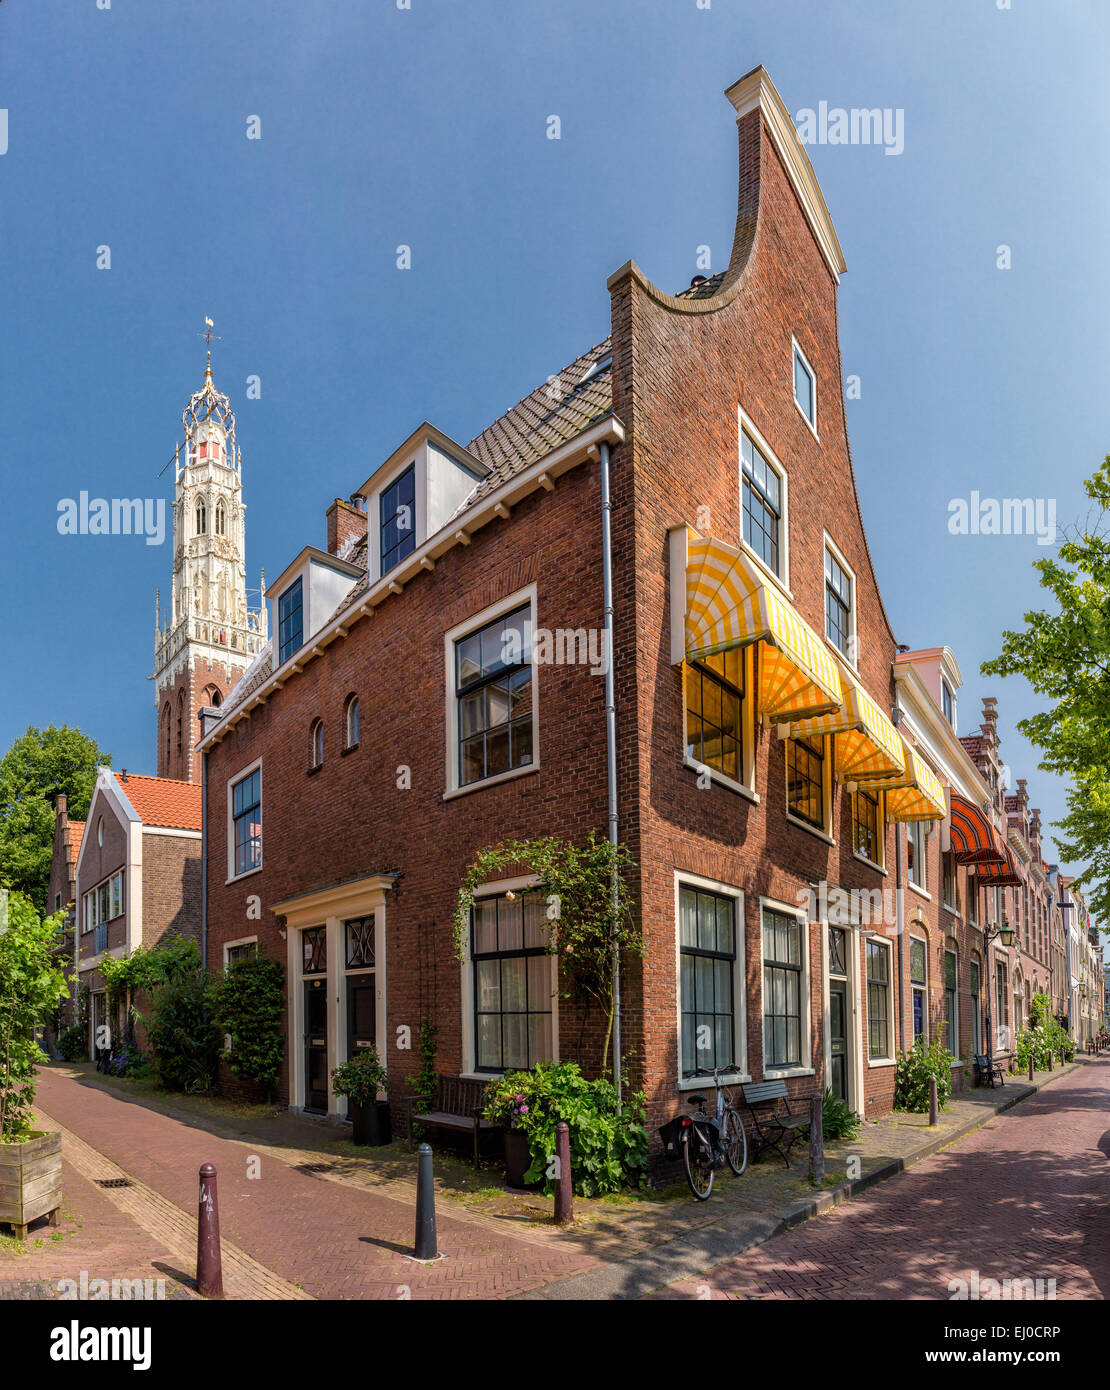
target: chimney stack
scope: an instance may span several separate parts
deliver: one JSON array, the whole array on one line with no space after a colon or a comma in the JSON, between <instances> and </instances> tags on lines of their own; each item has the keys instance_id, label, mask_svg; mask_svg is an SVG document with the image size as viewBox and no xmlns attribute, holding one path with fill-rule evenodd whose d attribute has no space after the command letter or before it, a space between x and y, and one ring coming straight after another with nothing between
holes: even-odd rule
<instances>
[{"instance_id":1,"label":"chimney stack","mask_svg":"<svg viewBox=\"0 0 1110 1390\"><path fill-rule=\"evenodd\" d=\"M354 498L349 502L336 497L326 512L327 524L327 549L329 554L337 556L345 555L354 541L366 535L367 529L367 514L363 509L354 504ZM364 499L359 496L359 501L364 503Z\"/></svg>"}]
</instances>

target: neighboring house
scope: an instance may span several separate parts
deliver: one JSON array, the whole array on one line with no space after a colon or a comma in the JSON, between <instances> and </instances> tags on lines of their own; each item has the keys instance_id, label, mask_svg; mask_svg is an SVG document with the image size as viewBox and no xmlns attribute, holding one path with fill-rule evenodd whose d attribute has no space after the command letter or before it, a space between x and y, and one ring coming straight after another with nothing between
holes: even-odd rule
<instances>
[{"instance_id":1,"label":"neighboring house","mask_svg":"<svg viewBox=\"0 0 1110 1390\"><path fill-rule=\"evenodd\" d=\"M947 801L934 767L892 724L894 640L872 569L847 444L836 315L842 252L807 155L767 74L758 68L728 91L738 123L740 171L736 236L728 268L673 296L655 287L631 261L610 277L611 333L464 446L426 423L379 465L351 499L329 508L327 552L307 546L271 586L273 638L219 708L201 716L208 792L208 967L258 943L288 970L287 1053L279 1094L290 1106L339 1115L328 1071L369 1040L383 1052L398 1100L420 1066L414 1040L423 1019L438 1024L437 1069L482 1077L556 1056L599 1068L602 1021L583 999L564 998L524 869L482 887L461 966L453 949L453 918L460 881L480 848L503 838L606 833L607 779L603 517L611 516L618 834L636 861L631 884L648 955L625 963L621 1025L630 1085L646 1089L651 1129L675 1113L707 1065L736 1078L783 1079L797 1098L830 1080L868 1117L891 1109L900 1027L895 827L943 820ZM853 895L845 912L826 910L835 889Z\"/></svg>"},{"instance_id":2,"label":"neighboring house","mask_svg":"<svg viewBox=\"0 0 1110 1390\"><path fill-rule=\"evenodd\" d=\"M79 948L78 967L81 982L90 992L90 1048L104 1045L105 1035L97 1030L107 1024L112 1044L118 1040L127 1023L122 1017L109 1017L103 977L98 967L105 955L122 956L141 946L151 948L171 935L200 941L202 912L201 845L201 787L190 782L113 772L105 767L99 769L77 864L75 889Z\"/></svg>"},{"instance_id":3,"label":"neighboring house","mask_svg":"<svg viewBox=\"0 0 1110 1390\"><path fill-rule=\"evenodd\" d=\"M70 820L68 816L68 797L63 793L58 795L55 806L55 832L47 899L47 912L51 914L61 911L65 913L65 934L55 953L65 960L67 979L72 975L75 952L76 888L77 863L86 822ZM52 1052L59 1036L74 1020L73 985L70 992L61 1002L45 1029L45 1045Z\"/></svg>"}]
</instances>

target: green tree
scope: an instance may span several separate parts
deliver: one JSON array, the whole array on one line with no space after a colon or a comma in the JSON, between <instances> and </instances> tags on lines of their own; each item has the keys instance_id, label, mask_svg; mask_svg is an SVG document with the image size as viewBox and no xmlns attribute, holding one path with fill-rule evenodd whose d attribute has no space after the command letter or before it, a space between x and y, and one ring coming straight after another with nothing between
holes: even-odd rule
<instances>
[{"instance_id":1,"label":"green tree","mask_svg":"<svg viewBox=\"0 0 1110 1390\"><path fill-rule=\"evenodd\" d=\"M25 894L40 912L45 910L54 837L54 801L60 792L68 797L70 818L81 820L87 816L98 765L110 765L111 757L79 729L50 726L44 730L30 726L25 734L15 740L0 762L0 882Z\"/></svg>"},{"instance_id":2,"label":"green tree","mask_svg":"<svg viewBox=\"0 0 1110 1390\"><path fill-rule=\"evenodd\" d=\"M1110 502L1110 455L1084 486L1092 504L1085 526L1063 540L1056 556L1034 561L1042 587L1055 600L1051 609L1026 612L1024 629L1004 632L1001 655L982 664L983 675L1023 675L1035 691L1052 702L1051 707L1018 722L1017 729L1043 753L1039 767L1070 778L1066 816L1055 825L1067 839L1057 841L1063 859L1088 864L1079 882L1089 887L1088 902L1099 916L1110 919L1110 530L1104 525Z\"/></svg>"},{"instance_id":3,"label":"green tree","mask_svg":"<svg viewBox=\"0 0 1110 1390\"><path fill-rule=\"evenodd\" d=\"M230 964L214 986L213 1009L218 1029L230 1038L231 1046L222 1055L232 1073L238 1077L265 1086L269 1095L277 1084L284 1047L282 1020L285 998L285 974L281 964L260 951Z\"/></svg>"},{"instance_id":4,"label":"green tree","mask_svg":"<svg viewBox=\"0 0 1110 1390\"><path fill-rule=\"evenodd\" d=\"M36 1089L35 1083L36 1065L43 1058L34 1036L34 1027L42 1022L66 993L65 977L52 952L64 925L61 913L43 919L23 893L10 893L6 905L0 900L0 905L0 953L0 1142L17 1142L30 1133L30 1117Z\"/></svg>"}]
</instances>

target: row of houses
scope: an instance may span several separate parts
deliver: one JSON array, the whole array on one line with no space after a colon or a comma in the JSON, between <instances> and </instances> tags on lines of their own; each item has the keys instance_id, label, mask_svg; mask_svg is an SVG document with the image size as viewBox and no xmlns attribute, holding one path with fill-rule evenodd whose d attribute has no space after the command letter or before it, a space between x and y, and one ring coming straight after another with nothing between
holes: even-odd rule
<instances>
[{"instance_id":1,"label":"row of houses","mask_svg":"<svg viewBox=\"0 0 1110 1390\"><path fill-rule=\"evenodd\" d=\"M179 779L101 774L75 865L62 806L52 893L75 900L79 972L97 998L99 960L180 929L195 935L211 970L258 949L285 962L287 1047L278 1096L291 1108L343 1118L329 1070L372 1041L386 1062L397 1102L416 1078L420 1024L435 1023L439 1072L482 1078L558 1056L598 1072L605 1030L596 1006L566 990L525 865L480 886L460 963L453 928L460 885L481 848L509 838L615 836L633 856L629 885L646 953L622 962L618 1063L647 1098L652 1128L674 1114L708 1067L737 1079L784 1078L795 1096L828 1085L867 1118L891 1110L897 1056L918 1038L942 1037L965 1075L980 1051L1007 1058L1039 992L1078 1028L1083 974L1101 1002L1101 972L1080 894L1045 858L1039 813L1001 759L995 702L986 699L976 732L959 733L960 667L947 645L912 652L899 645L873 570L848 446L836 316L843 253L809 159L766 72L758 67L728 90L738 129L740 198L729 266L670 295L629 261L609 278L610 333L464 445L426 421L364 477L344 478L320 528L268 586L269 614L245 608L240 458L230 406L207 375L185 414L186 456L176 471L174 600L156 635L159 770ZM172 920L151 882L173 847L166 878L184 892Z\"/></svg>"}]
</instances>

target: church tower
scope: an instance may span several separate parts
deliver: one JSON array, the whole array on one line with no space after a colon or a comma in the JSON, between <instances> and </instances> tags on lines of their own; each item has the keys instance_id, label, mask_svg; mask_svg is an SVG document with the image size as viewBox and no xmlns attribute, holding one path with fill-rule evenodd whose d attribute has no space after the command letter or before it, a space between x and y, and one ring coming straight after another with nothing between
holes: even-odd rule
<instances>
[{"instance_id":1,"label":"church tower","mask_svg":"<svg viewBox=\"0 0 1110 1390\"><path fill-rule=\"evenodd\" d=\"M245 508L242 501L241 452L237 446L235 420L228 397L215 390L211 366L211 324L208 320L208 359L203 383L183 411L184 444L176 450L173 516L173 568L170 605L163 611L159 591L155 605L154 662L155 702L158 713L158 776L199 782L201 769L193 747L200 737L197 715L202 706L218 706L267 641L267 616L263 577L259 609L248 608L245 563Z\"/></svg>"}]
</instances>

